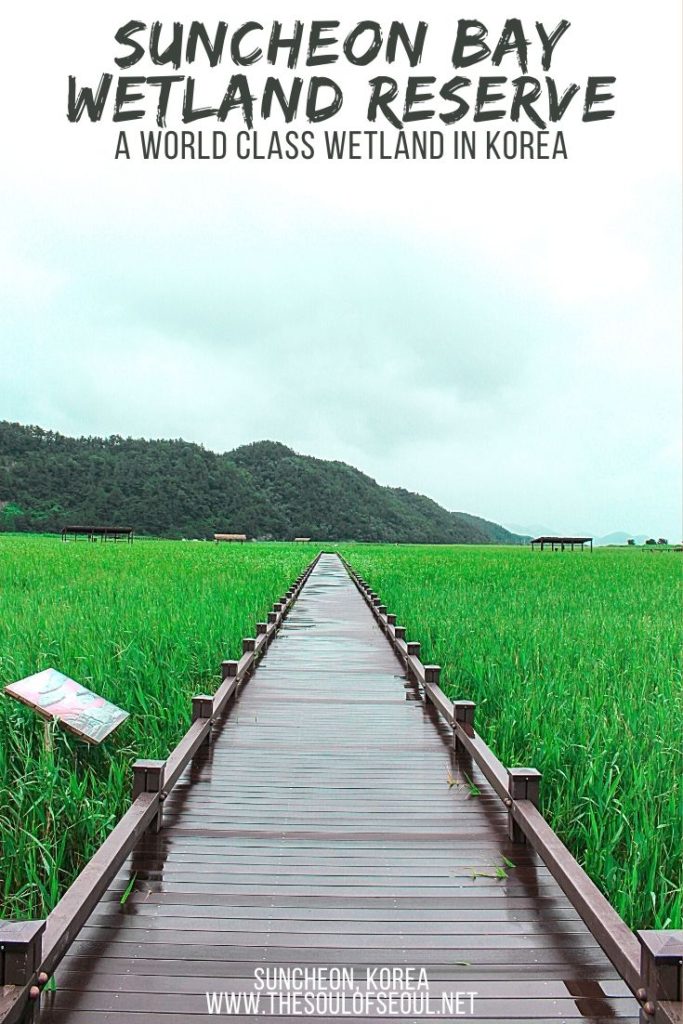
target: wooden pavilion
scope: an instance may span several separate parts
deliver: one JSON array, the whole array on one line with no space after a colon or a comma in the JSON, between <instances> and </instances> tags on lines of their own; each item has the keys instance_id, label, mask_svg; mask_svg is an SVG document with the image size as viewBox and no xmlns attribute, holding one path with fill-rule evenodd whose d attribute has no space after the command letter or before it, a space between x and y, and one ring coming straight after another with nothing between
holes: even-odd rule
<instances>
[{"instance_id":1,"label":"wooden pavilion","mask_svg":"<svg viewBox=\"0 0 683 1024\"><path fill-rule=\"evenodd\" d=\"M592 552L593 548L593 537L555 536L541 536L531 540L531 547L533 551L538 546L542 552L546 546L550 547L552 551L559 550L563 551L568 548L573 551L577 547L584 551L584 545L588 544Z\"/></svg>"},{"instance_id":2,"label":"wooden pavilion","mask_svg":"<svg viewBox=\"0 0 683 1024\"><path fill-rule=\"evenodd\" d=\"M119 540L124 540L128 543L133 543L134 533L133 528L129 527L97 526L64 526L61 532L62 540L65 541L71 536L76 540L83 538L89 541L96 541L98 537L103 541L112 540L116 542Z\"/></svg>"}]
</instances>

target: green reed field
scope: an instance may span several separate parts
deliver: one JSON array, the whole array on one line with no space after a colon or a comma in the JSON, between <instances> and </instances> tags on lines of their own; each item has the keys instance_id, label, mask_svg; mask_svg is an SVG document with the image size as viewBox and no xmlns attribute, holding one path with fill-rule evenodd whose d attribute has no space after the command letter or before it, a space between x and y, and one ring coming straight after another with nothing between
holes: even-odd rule
<instances>
[{"instance_id":1,"label":"green reed field","mask_svg":"<svg viewBox=\"0 0 683 1024\"><path fill-rule=\"evenodd\" d=\"M681 555L604 549L589 553L532 552L525 548L348 546L342 552L407 628L407 639L422 641L422 661L442 664L443 685L450 697L477 701L476 727L505 765L537 767L543 774L542 807L549 820L582 865L632 927L681 927L681 674Z\"/></svg>"},{"instance_id":2,"label":"green reed field","mask_svg":"<svg viewBox=\"0 0 683 1024\"><path fill-rule=\"evenodd\" d=\"M136 757L164 758L190 724L190 698L197 693L214 691L220 683L220 660L241 655L241 643L318 551L314 546L278 544L216 545L210 543L138 541L131 547L124 544L63 543L55 537L0 535L0 686L47 667L55 667L128 710L131 717L99 748L91 748L58 728L53 731L53 750L46 749L42 718L3 695L0 699L0 917L36 917L49 911L130 803L131 763Z\"/></svg>"},{"instance_id":3,"label":"green reed field","mask_svg":"<svg viewBox=\"0 0 683 1024\"><path fill-rule=\"evenodd\" d=\"M680 734L681 556L606 549L591 554L532 552L526 549L347 545L340 548L408 628L408 638L422 640L424 661L440 662L449 695L477 701L477 727L506 765L531 765L543 771L543 808L556 829L623 916L635 927L681 926ZM0 685L53 665L132 712L130 719L99 748L90 748L58 728L53 731L53 749L46 748L42 722L32 711L0 696L0 916L31 917L45 914L101 842L130 801L131 763L137 756L164 758L189 725L191 695L216 689L221 658L240 656L240 643L318 550L317 546L277 544L222 545L138 540L134 545L64 544L54 537L0 535Z\"/></svg>"}]
</instances>

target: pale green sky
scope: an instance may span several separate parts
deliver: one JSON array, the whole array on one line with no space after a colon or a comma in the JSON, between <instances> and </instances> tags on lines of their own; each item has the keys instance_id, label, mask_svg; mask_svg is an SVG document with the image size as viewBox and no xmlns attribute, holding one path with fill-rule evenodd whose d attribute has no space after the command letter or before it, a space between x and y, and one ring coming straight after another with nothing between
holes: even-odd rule
<instances>
[{"instance_id":1,"label":"pale green sky","mask_svg":"<svg viewBox=\"0 0 683 1024\"><path fill-rule=\"evenodd\" d=\"M602 126L567 122L568 163L326 162L115 163L115 126L66 123L66 77L71 71L91 80L113 67L113 33L124 17L76 0L66 25L48 3L29 3L10 11L8 33L44 18L32 75L19 48L3 63L2 79L22 83L28 111L44 89L44 115L6 110L0 197L0 416L68 432L186 437L220 450L267 436L304 452L351 462L382 481L427 493L445 505L505 522L604 533L617 529L677 537L680 533L680 200L677 4L662 3L659 21L668 28L658 51L636 57L641 5L608 3L597 14L588 2L507 5L499 0L465 13L500 27L505 16L573 22L553 70L561 84L591 73L617 75L617 118ZM434 37L422 72L448 76L446 38L455 23L430 1L420 11ZM333 68L347 95L343 118L324 127L367 127L357 115L371 69ZM368 16L415 18L408 7L352 1L335 13L347 24ZM310 18L318 5L260 4L259 20ZM655 104L647 84L656 70L671 99ZM226 13L212 1L191 13L210 22ZM124 15L152 20L156 7L142 0ZM165 5L165 18L187 17L183 3ZM251 5L232 12L234 24L257 15Z\"/></svg>"}]
</instances>

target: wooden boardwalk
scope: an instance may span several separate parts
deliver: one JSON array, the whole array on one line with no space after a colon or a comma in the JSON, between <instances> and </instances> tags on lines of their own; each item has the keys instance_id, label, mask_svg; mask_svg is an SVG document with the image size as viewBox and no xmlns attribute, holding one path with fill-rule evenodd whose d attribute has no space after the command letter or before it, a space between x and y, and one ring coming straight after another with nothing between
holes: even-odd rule
<instances>
[{"instance_id":1,"label":"wooden boardwalk","mask_svg":"<svg viewBox=\"0 0 683 1024\"><path fill-rule=\"evenodd\" d=\"M418 696L337 556L323 555L267 654L240 695L210 748L205 747L166 802L162 832L144 837L57 969L57 990L43 995L42 1024L187 1024L216 1018L208 1013L206 992L252 992L256 968L353 966L354 980L363 991L367 967L426 967L432 1009L441 1013L441 993L476 992L473 1019L493 1021L638 1021L637 1004L542 863L529 848L508 841L505 809L475 767L451 750L450 733ZM246 1022L250 1012L245 1006L233 1015ZM288 1021L296 1015L275 1004ZM480 789L472 796L466 776ZM132 892L120 902L134 875Z\"/></svg>"}]
</instances>

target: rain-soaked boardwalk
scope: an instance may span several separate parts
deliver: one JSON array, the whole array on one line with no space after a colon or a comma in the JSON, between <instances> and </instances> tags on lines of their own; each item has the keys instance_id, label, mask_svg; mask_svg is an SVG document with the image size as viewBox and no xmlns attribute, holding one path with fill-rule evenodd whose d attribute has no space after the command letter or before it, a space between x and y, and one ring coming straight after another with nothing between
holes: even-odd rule
<instances>
[{"instance_id":1,"label":"rain-soaked boardwalk","mask_svg":"<svg viewBox=\"0 0 683 1024\"><path fill-rule=\"evenodd\" d=\"M208 1012L207 992L252 993L257 968L354 968L354 985L366 990L366 969L377 966L426 968L431 1010L446 1019L467 1019L474 991L474 1019L494 1021L637 1020L636 1003L543 865L529 848L508 842L504 808L475 768L451 752L450 736L405 680L401 666L336 555L323 555L278 635L210 747L202 753L166 802L162 832L145 836L57 970L57 991L43 996L42 1024L184 1024L217 1018ZM293 1019L297 1005L262 996L259 1006L232 1006L233 1016L244 1022L253 1014ZM466 775L481 792L472 796ZM416 1019L409 1007L402 1020Z\"/></svg>"}]
</instances>

